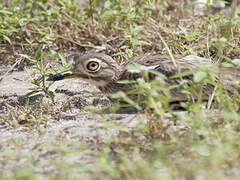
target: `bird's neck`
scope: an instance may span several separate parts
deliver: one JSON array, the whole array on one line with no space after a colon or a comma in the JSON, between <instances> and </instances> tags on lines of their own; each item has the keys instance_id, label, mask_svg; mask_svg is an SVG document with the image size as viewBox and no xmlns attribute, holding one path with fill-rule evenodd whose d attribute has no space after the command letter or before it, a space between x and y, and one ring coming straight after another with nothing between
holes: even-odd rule
<instances>
[{"instance_id":1,"label":"bird's neck","mask_svg":"<svg viewBox=\"0 0 240 180\"><path fill-rule=\"evenodd\" d=\"M104 93L114 93L120 90L120 88L121 90L123 85L118 83L117 81L122 79L122 77L126 69L124 69L126 68L121 66L118 70L118 72L112 77L111 81L110 81L107 83L100 85L102 86L96 86Z\"/></svg>"},{"instance_id":2,"label":"bird's neck","mask_svg":"<svg viewBox=\"0 0 240 180\"><path fill-rule=\"evenodd\" d=\"M104 93L115 93L121 90L122 89L123 89L124 84L121 84L117 83L117 81L113 82L111 82L107 84L104 86L98 86L99 89Z\"/></svg>"}]
</instances>

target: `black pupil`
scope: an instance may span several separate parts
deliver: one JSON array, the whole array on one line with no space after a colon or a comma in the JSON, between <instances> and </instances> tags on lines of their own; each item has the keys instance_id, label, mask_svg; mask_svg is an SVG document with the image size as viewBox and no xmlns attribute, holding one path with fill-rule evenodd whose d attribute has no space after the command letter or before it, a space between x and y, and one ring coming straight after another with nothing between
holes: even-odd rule
<instances>
[{"instance_id":1,"label":"black pupil","mask_svg":"<svg viewBox=\"0 0 240 180\"><path fill-rule=\"evenodd\" d=\"M93 62L88 64L88 69L91 70L96 70L98 65L99 64Z\"/></svg>"}]
</instances>

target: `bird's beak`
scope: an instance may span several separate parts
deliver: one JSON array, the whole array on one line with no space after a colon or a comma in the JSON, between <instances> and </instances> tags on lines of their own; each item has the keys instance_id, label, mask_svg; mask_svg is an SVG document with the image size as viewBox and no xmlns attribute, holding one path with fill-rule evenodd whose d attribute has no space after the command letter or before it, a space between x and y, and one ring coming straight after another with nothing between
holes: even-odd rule
<instances>
[{"instance_id":1,"label":"bird's beak","mask_svg":"<svg viewBox=\"0 0 240 180\"><path fill-rule=\"evenodd\" d=\"M73 78L76 77L76 74L70 70L66 71L63 72L59 73L58 73L49 77L47 80L48 81L57 81L65 79Z\"/></svg>"}]
</instances>

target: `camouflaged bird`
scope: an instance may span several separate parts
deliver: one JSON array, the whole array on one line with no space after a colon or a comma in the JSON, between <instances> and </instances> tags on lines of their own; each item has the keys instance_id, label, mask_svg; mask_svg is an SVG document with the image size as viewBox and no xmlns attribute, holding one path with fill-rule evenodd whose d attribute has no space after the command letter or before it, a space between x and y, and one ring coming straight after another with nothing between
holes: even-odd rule
<instances>
[{"instance_id":1,"label":"camouflaged bird","mask_svg":"<svg viewBox=\"0 0 240 180\"><path fill-rule=\"evenodd\" d=\"M123 84L118 81L125 80L136 80L142 77L141 71L137 69L130 69L126 68L128 65L133 63L141 65L147 69L157 71L161 73L167 77L166 83L164 83L164 86L177 85L181 82L181 80L187 81L187 84L191 84L193 81L193 73L197 72L202 64L204 66L213 65L210 59L203 58L193 55L184 56L178 55L174 55L173 58L175 59L176 65L174 65L169 55L150 55L138 56L133 58L128 62L122 65L120 65L111 57L105 54L95 53L83 54L85 55L77 54L73 54L73 61L72 68L68 71L61 73L56 74L52 76L47 79L49 81L55 81L70 78L80 78L87 81L96 86L104 93L115 93L119 91L127 92L132 88L132 84ZM219 70L223 71L223 84L225 84L232 87L234 83L232 83L235 72L235 70L227 68L227 71L217 65L213 67L217 69L214 76L215 80L214 81L218 79ZM187 95L182 93L183 88L177 87L171 91L171 97L170 102L189 101L189 95L187 98ZM213 84L204 85L202 99L207 101L214 88ZM178 78L169 78L179 73L178 72L178 67L181 72L193 72L188 75L184 75L182 79ZM153 73L148 73L149 79L152 80L157 76ZM133 96L133 100L134 98L137 96Z\"/></svg>"}]
</instances>

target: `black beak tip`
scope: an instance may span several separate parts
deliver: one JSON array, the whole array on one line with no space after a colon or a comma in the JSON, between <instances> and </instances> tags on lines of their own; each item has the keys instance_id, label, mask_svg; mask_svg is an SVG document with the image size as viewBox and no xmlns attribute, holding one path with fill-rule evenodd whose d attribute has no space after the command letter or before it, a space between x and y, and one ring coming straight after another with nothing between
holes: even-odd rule
<instances>
[{"instance_id":1,"label":"black beak tip","mask_svg":"<svg viewBox=\"0 0 240 180\"><path fill-rule=\"evenodd\" d=\"M50 77L45 80L47 81L53 81L53 76L50 76Z\"/></svg>"},{"instance_id":2,"label":"black beak tip","mask_svg":"<svg viewBox=\"0 0 240 180\"><path fill-rule=\"evenodd\" d=\"M63 77L62 73L58 73L54 75L53 75L46 79L46 81L56 81L64 79L64 75Z\"/></svg>"}]
</instances>

